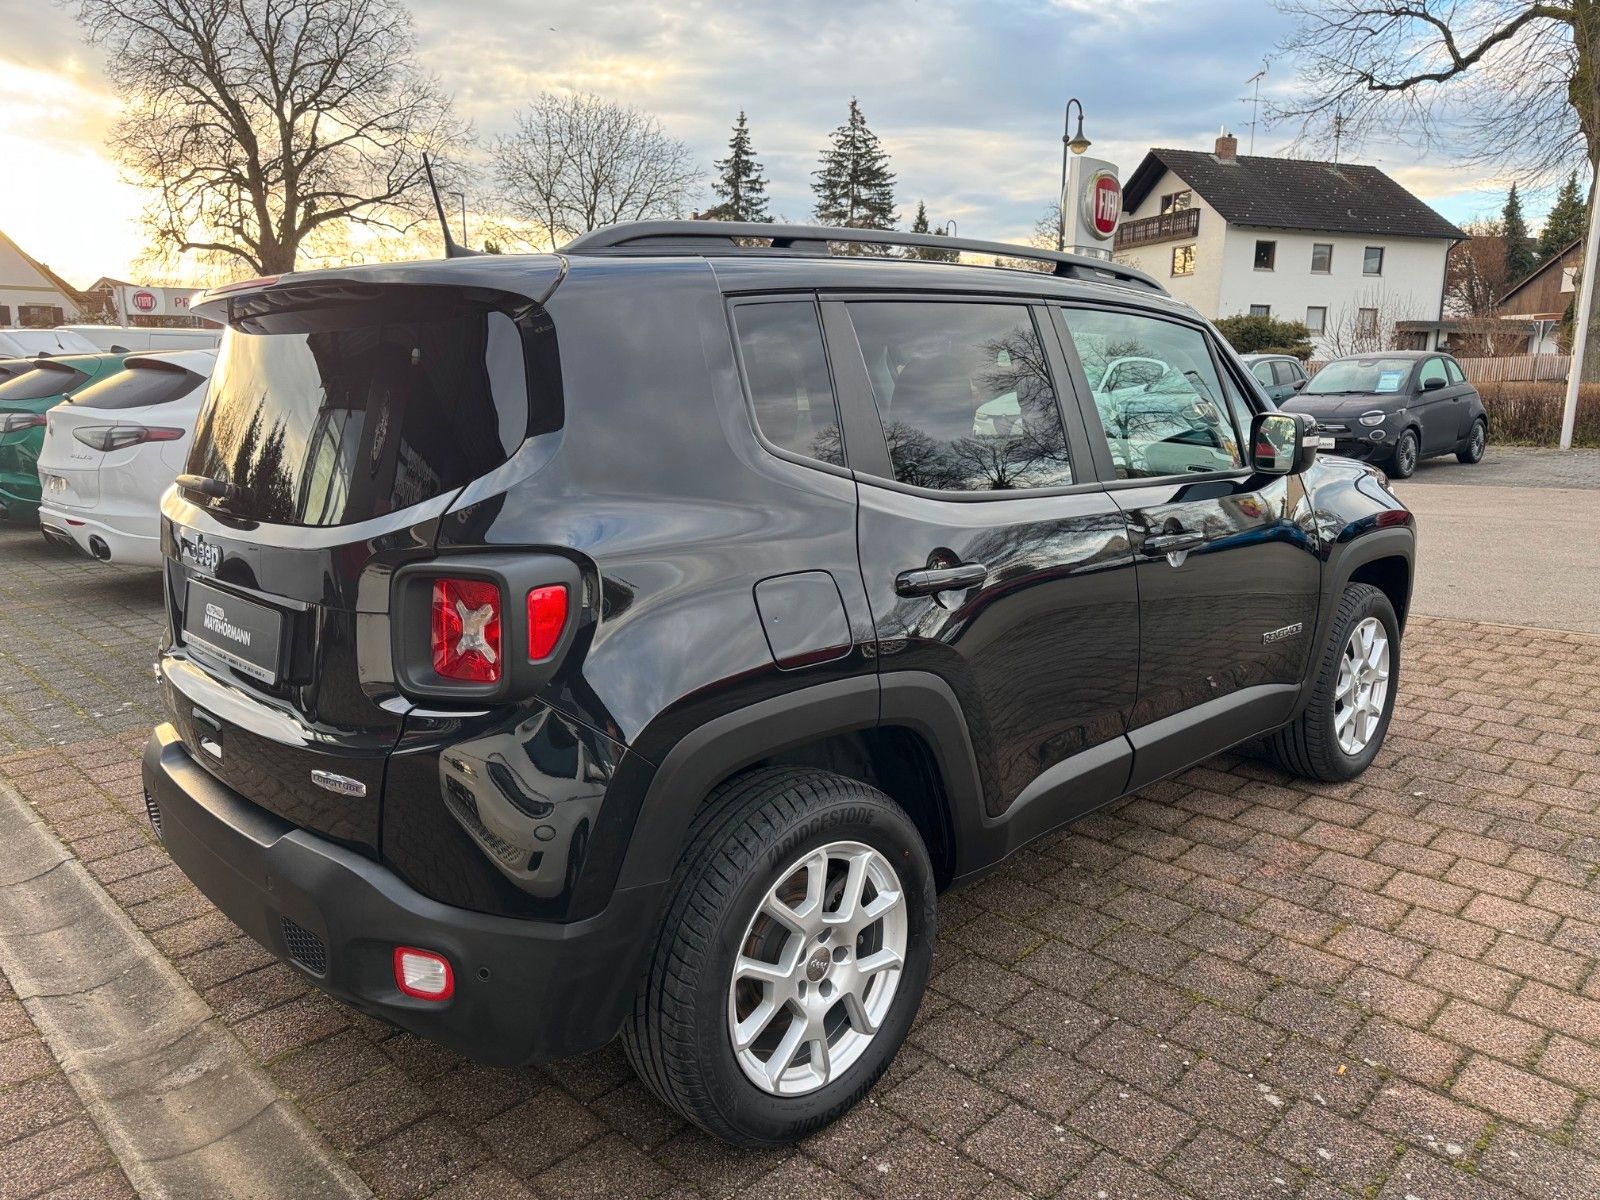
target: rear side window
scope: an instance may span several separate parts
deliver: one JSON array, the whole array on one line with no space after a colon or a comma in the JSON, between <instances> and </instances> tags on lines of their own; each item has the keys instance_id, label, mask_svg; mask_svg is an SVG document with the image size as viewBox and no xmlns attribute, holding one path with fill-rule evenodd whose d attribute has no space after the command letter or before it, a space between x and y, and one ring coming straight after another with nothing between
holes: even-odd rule
<instances>
[{"instance_id":1,"label":"rear side window","mask_svg":"<svg viewBox=\"0 0 1600 1200\"><path fill-rule=\"evenodd\" d=\"M139 364L126 369L85 388L73 397L71 404L101 410L119 410L143 408L164 404L183 398L205 382L205 377L193 371L174 365Z\"/></svg>"},{"instance_id":2,"label":"rear side window","mask_svg":"<svg viewBox=\"0 0 1600 1200\"><path fill-rule=\"evenodd\" d=\"M1084 369L1118 478L1145 478L1235 469L1242 466L1240 442L1230 411L1237 399L1218 375L1205 335L1191 327L1130 312L1062 309L1062 315Z\"/></svg>"},{"instance_id":3,"label":"rear side window","mask_svg":"<svg viewBox=\"0 0 1600 1200\"><path fill-rule=\"evenodd\" d=\"M870 377L896 480L909 485L954 492L1065 487L1074 482L1062 417L1031 311L1022 305L993 303L872 301L847 305Z\"/></svg>"},{"instance_id":4,"label":"rear side window","mask_svg":"<svg viewBox=\"0 0 1600 1200\"><path fill-rule=\"evenodd\" d=\"M458 488L503 464L527 437L561 427L563 410L554 330L544 312L532 306L506 311L458 295L451 289L415 288L405 295L270 311L242 319L224 336L210 390L199 418L187 471L233 484L239 494L224 506L229 513L272 523L324 526L356 522L412 506Z\"/></svg>"},{"instance_id":5,"label":"rear side window","mask_svg":"<svg viewBox=\"0 0 1600 1200\"><path fill-rule=\"evenodd\" d=\"M13 376L0 385L0 403L36 400L62 394L79 386L90 377L87 373L62 365L36 366Z\"/></svg>"},{"instance_id":6,"label":"rear side window","mask_svg":"<svg viewBox=\"0 0 1600 1200\"><path fill-rule=\"evenodd\" d=\"M795 454L835 465L844 465L838 414L815 305L809 300L740 304L734 311L735 326L746 383L760 432L773 445Z\"/></svg>"},{"instance_id":7,"label":"rear side window","mask_svg":"<svg viewBox=\"0 0 1600 1200\"><path fill-rule=\"evenodd\" d=\"M1466 382L1464 372L1454 359L1443 359L1444 364L1451 384L1461 384Z\"/></svg>"},{"instance_id":8,"label":"rear side window","mask_svg":"<svg viewBox=\"0 0 1600 1200\"><path fill-rule=\"evenodd\" d=\"M1274 360L1273 367L1277 384L1282 385L1292 385L1302 377L1299 368L1294 364L1286 360Z\"/></svg>"}]
</instances>

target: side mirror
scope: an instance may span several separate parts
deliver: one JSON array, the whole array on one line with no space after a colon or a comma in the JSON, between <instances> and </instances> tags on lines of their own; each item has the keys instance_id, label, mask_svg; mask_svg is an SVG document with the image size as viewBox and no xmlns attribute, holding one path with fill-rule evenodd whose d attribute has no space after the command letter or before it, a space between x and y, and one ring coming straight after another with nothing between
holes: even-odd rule
<instances>
[{"instance_id":1,"label":"side mirror","mask_svg":"<svg viewBox=\"0 0 1600 1200\"><path fill-rule=\"evenodd\" d=\"M1431 377L1423 382L1421 390L1426 391L1438 390L1447 386L1447 380L1437 377Z\"/></svg>"},{"instance_id":2,"label":"side mirror","mask_svg":"<svg viewBox=\"0 0 1600 1200\"><path fill-rule=\"evenodd\" d=\"M1298 392L1308 384L1310 378L1302 377L1295 380L1291 385L1294 391Z\"/></svg>"},{"instance_id":3,"label":"side mirror","mask_svg":"<svg viewBox=\"0 0 1600 1200\"><path fill-rule=\"evenodd\" d=\"M1315 460L1317 445L1315 430L1316 422L1309 414L1276 411L1257 414L1251 423L1251 461L1253 469L1262 474L1283 475L1296 474L1306 469Z\"/></svg>"}]
</instances>

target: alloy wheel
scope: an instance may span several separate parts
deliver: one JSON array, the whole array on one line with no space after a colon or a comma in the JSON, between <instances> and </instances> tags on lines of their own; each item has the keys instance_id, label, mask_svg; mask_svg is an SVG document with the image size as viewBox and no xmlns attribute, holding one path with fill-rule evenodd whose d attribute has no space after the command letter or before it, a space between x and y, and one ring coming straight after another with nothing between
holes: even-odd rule
<instances>
[{"instance_id":1,"label":"alloy wheel","mask_svg":"<svg viewBox=\"0 0 1600 1200\"><path fill-rule=\"evenodd\" d=\"M1479 461L1485 452L1486 444L1486 432L1485 427L1481 421L1474 423L1469 445L1469 456L1473 462Z\"/></svg>"},{"instance_id":2,"label":"alloy wheel","mask_svg":"<svg viewBox=\"0 0 1600 1200\"><path fill-rule=\"evenodd\" d=\"M870 845L842 840L808 851L785 867L752 918L741 941L728 994L727 1028L739 1065L751 1082L769 1094L788 1097L812 1093L851 1067L865 1053L888 1014L896 993L907 954L908 912L901 880L886 857Z\"/></svg>"},{"instance_id":3,"label":"alloy wheel","mask_svg":"<svg viewBox=\"0 0 1600 1200\"><path fill-rule=\"evenodd\" d=\"M1385 628L1376 617L1367 617L1354 628L1343 651L1335 694L1334 728L1341 750L1349 756L1359 755L1367 748L1376 732L1384 712L1391 682L1391 658L1389 640Z\"/></svg>"}]
</instances>

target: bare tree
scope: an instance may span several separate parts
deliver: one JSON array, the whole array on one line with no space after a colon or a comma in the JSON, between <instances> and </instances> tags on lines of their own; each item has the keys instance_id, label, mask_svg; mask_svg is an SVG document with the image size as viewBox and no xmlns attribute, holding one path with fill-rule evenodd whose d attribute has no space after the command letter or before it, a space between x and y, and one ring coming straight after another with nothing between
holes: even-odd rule
<instances>
[{"instance_id":1,"label":"bare tree","mask_svg":"<svg viewBox=\"0 0 1600 1200\"><path fill-rule=\"evenodd\" d=\"M701 174L686 144L665 134L656 118L635 107L585 93L564 95L546 92L517 114L515 129L494 142L494 168L505 206L513 216L537 226L552 246L604 225L625 221L680 216Z\"/></svg>"},{"instance_id":2,"label":"bare tree","mask_svg":"<svg viewBox=\"0 0 1600 1200\"><path fill-rule=\"evenodd\" d=\"M1330 358L1355 354L1369 354L1397 348L1397 324L1402 321L1417 319L1417 309L1405 298L1400 298L1375 290L1369 290L1355 301L1329 313L1320 339L1325 355Z\"/></svg>"},{"instance_id":3,"label":"bare tree","mask_svg":"<svg viewBox=\"0 0 1600 1200\"><path fill-rule=\"evenodd\" d=\"M1398 131L1425 143L1450 147L1462 161L1513 169L1525 180L1558 178L1582 154L1592 164L1600 160L1600 10L1592 0L1277 0L1278 7L1299 21L1283 47L1302 65L1300 94L1270 109L1272 120L1297 122L1304 135L1323 143L1337 133L1357 137L1370 130ZM1600 307L1595 306L1582 379L1600 380Z\"/></svg>"},{"instance_id":4,"label":"bare tree","mask_svg":"<svg viewBox=\"0 0 1600 1200\"><path fill-rule=\"evenodd\" d=\"M1509 285L1503 228L1497 220L1478 220L1462 226L1469 239L1452 246L1447 256L1445 286L1446 311L1457 317L1491 317L1499 308L1501 299Z\"/></svg>"},{"instance_id":5,"label":"bare tree","mask_svg":"<svg viewBox=\"0 0 1600 1200\"><path fill-rule=\"evenodd\" d=\"M408 228L422 213L420 152L447 148L468 135L436 81L414 65L412 20L398 0L71 0L89 40L106 51L108 76L125 104L112 144L124 168L157 191L144 217L155 244L168 252L207 251L269 274L292 270L302 241L312 233L352 222L394 230Z\"/></svg>"}]
</instances>

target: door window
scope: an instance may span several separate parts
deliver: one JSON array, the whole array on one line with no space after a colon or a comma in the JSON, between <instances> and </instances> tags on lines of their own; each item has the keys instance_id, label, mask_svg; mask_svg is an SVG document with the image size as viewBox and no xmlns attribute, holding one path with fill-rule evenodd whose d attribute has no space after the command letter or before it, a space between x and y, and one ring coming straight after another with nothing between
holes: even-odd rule
<instances>
[{"instance_id":1,"label":"door window","mask_svg":"<svg viewBox=\"0 0 1600 1200\"><path fill-rule=\"evenodd\" d=\"M1417 385L1419 389L1425 387L1430 380L1438 380L1441 384L1448 385L1449 379L1442 360L1436 357L1426 360L1419 374Z\"/></svg>"},{"instance_id":2,"label":"door window","mask_svg":"<svg viewBox=\"0 0 1600 1200\"><path fill-rule=\"evenodd\" d=\"M1273 364L1277 384L1284 386L1292 386L1304 378L1303 374L1298 365L1287 360L1275 360Z\"/></svg>"},{"instance_id":3,"label":"door window","mask_svg":"<svg viewBox=\"0 0 1600 1200\"><path fill-rule=\"evenodd\" d=\"M810 299L740 305L735 311L735 323L744 374L759 430L770 443L792 453L835 465L845 464L837 410L815 306Z\"/></svg>"},{"instance_id":4,"label":"door window","mask_svg":"<svg viewBox=\"0 0 1600 1200\"><path fill-rule=\"evenodd\" d=\"M1205 336L1194 328L1132 313L1063 308L1062 315L1084 369L1118 478L1141 478L1235 469L1242 466L1240 440L1228 410L1236 401L1220 379ZM1131 361L1145 364L1147 374L1139 380L1129 379L1122 366Z\"/></svg>"},{"instance_id":5,"label":"door window","mask_svg":"<svg viewBox=\"0 0 1600 1200\"><path fill-rule=\"evenodd\" d=\"M846 306L870 377L897 482L945 491L989 491L1067 487L1073 480L1062 417L1031 311L1014 304L876 301Z\"/></svg>"}]
</instances>

